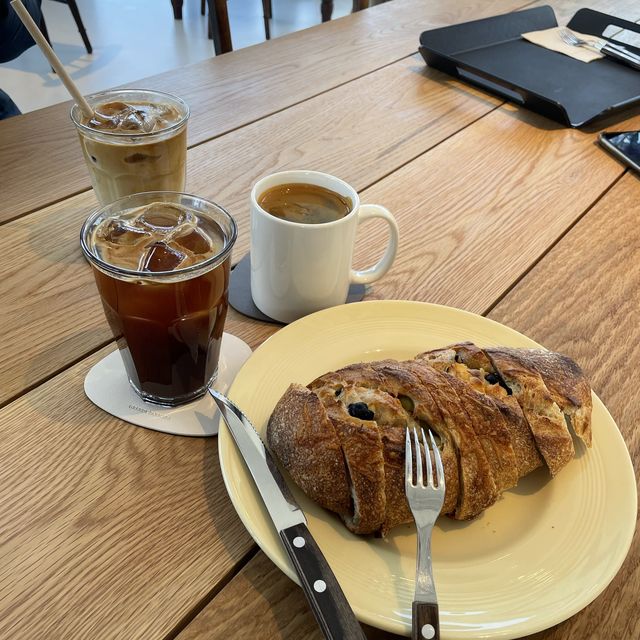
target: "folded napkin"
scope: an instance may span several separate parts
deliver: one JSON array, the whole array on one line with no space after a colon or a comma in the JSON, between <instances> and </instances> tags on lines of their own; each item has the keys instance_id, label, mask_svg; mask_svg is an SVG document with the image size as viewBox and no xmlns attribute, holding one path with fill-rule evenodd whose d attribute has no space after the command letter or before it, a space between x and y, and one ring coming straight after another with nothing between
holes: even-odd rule
<instances>
[{"instance_id":1,"label":"folded napkin","mask_svg":"<svg viewBox=\"0 0 640 640\"><path fill-rule=\"evenodd\" d=\"M573 46L566 43L562 40L559 31L560 27L556 27L549 29L525 33L521 34L523 38L535 44L566 55L575 59L585 62L591 62L605 56L593 49L587 48L583 46ZM588 34L582 34L576 31L571 30L578 38L585 39L593 39L595 36Z\"/></svg>"}]
</instances>

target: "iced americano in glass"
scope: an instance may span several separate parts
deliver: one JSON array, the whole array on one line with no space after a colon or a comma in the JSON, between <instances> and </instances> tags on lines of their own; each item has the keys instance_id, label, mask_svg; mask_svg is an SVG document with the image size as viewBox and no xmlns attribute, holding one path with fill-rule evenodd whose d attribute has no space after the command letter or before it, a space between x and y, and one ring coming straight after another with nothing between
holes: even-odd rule
<instances>
[{"instance_id":1,"label":"iced americano in glass","mask_svg":"<svg viewBox=\"0 0 640 640\"><path fill-rule=\"evenodd\" d=\"M82 249L92 266L107 318L118 343L130 383L144 400L167 405L182 404L203 395L216 376L223 330L227 309L231 249L237 234L236 223L226 211L213 203L186 194L153 192L134 195L117 201L91 215L85 223L81 233Z\"/></svg>"}]
</instances>

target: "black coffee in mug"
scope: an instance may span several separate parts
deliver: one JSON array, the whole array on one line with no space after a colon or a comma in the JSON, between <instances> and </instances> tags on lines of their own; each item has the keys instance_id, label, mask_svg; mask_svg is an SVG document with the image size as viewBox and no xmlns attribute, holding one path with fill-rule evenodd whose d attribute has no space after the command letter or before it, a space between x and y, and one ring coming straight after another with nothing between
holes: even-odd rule
<instances>
[{"instance_id":1,"label":"black coffee in mug","mask_svg":"<svg viewBox=\"0 0 640 640\"><path fill-rule=\"evenodd\" d=\"M343 196L329 189L316 185L304 183L289 183L275 186L264 191L258 199L258 203L263 210L276 217L292 222L307 224L317 224L331 222L341 219L350 213L353 207L353 203L350 197Z\"/></svg>"}]
</instances>

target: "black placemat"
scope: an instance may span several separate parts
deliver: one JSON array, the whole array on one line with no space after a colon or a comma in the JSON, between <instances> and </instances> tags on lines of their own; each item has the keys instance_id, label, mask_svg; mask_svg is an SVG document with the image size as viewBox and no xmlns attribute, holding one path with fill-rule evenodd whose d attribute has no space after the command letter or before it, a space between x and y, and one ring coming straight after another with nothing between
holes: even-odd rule
<instances>
[{"instance_id":1,"label":"black placemat","mask_svg":"<svg viewBox=\"0 0 640 640\"><path fill-rule=\"evenodd\" d=\"M250 254L246 254L235 266L231 272L229 288L229 304L240 313L246 316L263 321L278 324L286 324L273 319L261 312L255 305L251 296L250 279ZM361 301L366 293L366 289L365 285L359 284L351 284L349 290L348 297L346 302L348 303Z\"/></svg>"}]
</instances>

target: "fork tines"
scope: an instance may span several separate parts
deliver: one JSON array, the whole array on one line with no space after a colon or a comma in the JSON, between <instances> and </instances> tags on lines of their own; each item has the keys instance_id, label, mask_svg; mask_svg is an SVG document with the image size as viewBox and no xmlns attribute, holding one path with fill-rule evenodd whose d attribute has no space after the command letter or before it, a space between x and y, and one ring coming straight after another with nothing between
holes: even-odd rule
<instances>
[{"instance_id":1,"label":"fork tines","mask_svg":"<svg viewBox=\"0 0 640 640\"><path fill-rule=\"evenodd\" d=\"M592 48L598 51L605 43L603 40L596 37L586 39L580 38L574 34L571 30L566 27L560 27L559 32L560 38L567 44L571 46L579 46Z\"/></svg>"},{"instance_id":2,"label":"fork tines","mask_svg":"<svg viewBox=\"0 0 640 640\"><path fill-rule=\"evenodd\" d=\"M407 427L405 441L405 482L414 486L424 486L423 468L426 466L426 477L428 486L434 488L444 486L445 480L443 467L441 457L435 439L431 430L429 430L429 435L431 444L430 448L425 435L424 429L420 429L425 456L425 464L423 467L422 452L416 428L413 428L413 442L412 444L409 429ZM433 470L431 459L431 454L433 454L436 468L436 474L437 484L434 483ZM414 455L416 459L416 480L414 484L413 461Z\"/></svg>"}]
</instances>

